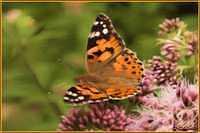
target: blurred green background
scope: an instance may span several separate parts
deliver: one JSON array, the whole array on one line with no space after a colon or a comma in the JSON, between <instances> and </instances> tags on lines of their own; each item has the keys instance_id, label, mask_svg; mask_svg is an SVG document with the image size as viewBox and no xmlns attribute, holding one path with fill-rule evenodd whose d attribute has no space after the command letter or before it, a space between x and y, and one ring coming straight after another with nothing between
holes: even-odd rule
<instances>
[{"instance_id":1,"label":"blurred green background","mask_svg":"<svg viewBox=\"0 0 200 133\"><path fill-rule=\"evenodd\" d=\"M159 55L159 48L156 44L158 25L166 18L179 17L188 24L190 30L197 30L197 3L122 3L3 3L3 51L4 55L3 62L4 86L3 90L4 124L4 130L56 130L61 115L65 113L71 106L63 102L63 96L65 89L74 84L74 78L79 75L85 73L84 62L84 57L87 41L87 37L89 33L96 16L101 12L107 14L112 20L117 30L125 41L127 46L136 52L139 57L142 61L149 59L154 55Z\"/></svg>"}]
</instances>

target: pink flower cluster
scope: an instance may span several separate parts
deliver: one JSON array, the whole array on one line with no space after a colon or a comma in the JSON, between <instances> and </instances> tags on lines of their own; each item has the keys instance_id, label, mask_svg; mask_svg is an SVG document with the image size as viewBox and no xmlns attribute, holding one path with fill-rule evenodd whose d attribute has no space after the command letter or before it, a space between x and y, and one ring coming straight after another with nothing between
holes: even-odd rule
<instances>
[{"instance_id":1,"label":"pink flower cluster","mask_svg":"<svg viewBox=\"0 0 200 133\"><path fill-rule=\"evenodd\" d=\"M174 30L180 29L181 27L185 25L183 21L182 21L178 18L174 18L172 19L165 19L162 24L159 25L159 26L160 29L158 33L161 37L162 36L173 31Z\"/></svg>"},{"instance_id":2,"label":"pink flower cluster","mask_svg":"<svg viewBox=\"0 0 200 133\"><path fill-rule=\"evenodd\" d=\"M137 98L137 102L138 102L143 106L143 110L142 110L138 112L140 115L133 116L132 120L133 120L132 124L128 125L126 129L128 130L141 131L172 131L177 130L175 131L188 130L195 130L197 129L198 109L197 111L198 105L198 89L197 85L194 85L190 84L184 80L177 84L174 89L174 86L162 86L160 89L160 96L155 96L154 92L144 96L138 96Z\"/></svg>"},{"instance_id":3,"label":"pink flower cluster","mask_svg":"<svg viewBox=\"0 0 200 133\"><path fill-rule=\"evenodd\" d=\"M181 46L179 43L180 42L170 40L166 40L166 41L162 47L161 48L161 55L163 55L166 59L171 61L174 62L178 61L180 58L181 57L179 49Z\"/></svg>"},{"instance_id":4,"label":"pink flower cluster","mask_svg":"<svg viewBox=\"0 0 200 133\"><path fill-rule=\"evenodd\" d=\"M195 54L196 53L196 49L198 44L198 40L197 33L188 31L187 29L187 25L182 21L181 22L179 18L174 18L176 19L166 19L160 26L159 24L160 29L159 33L160 37L158 40L159 40L159 44L162 45L161 48L161 55L163 55L166 61L167 60L173 62L175 62L179 60L185 56L191 56Z\"/></svg>"},{"instance_id":5,"label":"pink flower cluster","mask_svg":"<svg viewBox=\"0 0 200 133\"><path fill-rule=\"evenodd\" d=\"M98 130L102 130L111 131L109 130L116 131L120 131L125 130L125 127L131 123L131 119L130 118L126 113L122 106L119 106L106 103L102 103L98 104L93 104L89 105L89 109L87 112L86 110L74 109L70 110L70 113L65 116L62 116L62 119L60 124L59 125L59 130L64 131L77 130L75 131L88 130L92 130L96 129Z\"/></svg>"},{"instance_id":6,"label":"pink flower cluster","mask_svg":"<svg viewBox=\"0 0 200 133\"><path fill-rule=\"evenodd\" d=\"M171 84L176 84L178 76L177 63L164 60L160 59L162 58L158 56L154 56L151 60L148 61L148 74L145 74L145 76L148 76L143 79L143 81L144 83L146 79L150 78L150 77L154 79L154 82L158 85L164 85L168 84L173 85Z\"/></svg>"}]
</instances>

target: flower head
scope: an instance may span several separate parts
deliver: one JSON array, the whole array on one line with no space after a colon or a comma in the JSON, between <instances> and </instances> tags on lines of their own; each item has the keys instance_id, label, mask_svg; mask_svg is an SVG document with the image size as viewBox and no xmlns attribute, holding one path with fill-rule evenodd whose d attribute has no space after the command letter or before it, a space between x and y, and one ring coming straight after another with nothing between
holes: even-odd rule
<instances>
[{"instance_id":1,"label":"flower head","mask_svg":"<svg viewBox=\"0 0 200 133\"><path fill-rule=\"evenodd\" d=\"M113 105L109 106L109 105L107 106L103 104L99 105L92 105L91 107L92 111L90 111L88 115L91 119L94 124L96 121L97 126L98 126L106 130L124 130L127 125L131 122L131 119L126 115L125 111L122 106Z\"/></svg>"},{"instance_id":2,"label":"flower head","mask_svg":"<svg viewBox=\"0 0 200 133\"><path fill-rule=\"evenodd\" d=\"M135 115L132 119L133 122L129 125L127 126L127 130L150 131L163 131L184 130L196 130L197 123L197 104L198 106L197 100L198 94L197 90L197 86L190 84L185 80L181 81L179 82L181 83L174 86L168 85L164 85L160 86L160 92L158 97L154 93L150 93L146 95L137 96L137 101L143 108L144 109L138 112L141 115Z\"/></svg>"},{"instance_id":3,"label":"flower head","mask_svg":"<svg viewBox=\"0 0 200 133\"><path fill-rule=\"evenodd\" d=\"M127 130L132 131L130 130L139 131L153 131L160 130L160 128L167 128L168 131L172 131L173 123L173 116L170 112L163 110L147 110L140 112L140 115L134 116L133 117L133 122L129 125L127 126Z\"/></svg>"},{"instance_id":4,"label":"flower head","mask_svg":"<svg viewBox=\"0 0 200 133\"><path fill-rule=\"evenodd\" d=\"M71 109L67 115L63 116L62 116L61 120L62 119L59 125L59 130L64 131L71 131L76 130L81 131L79 130L84 130L86 129L86 125L88 122L88 118L82 115L83 114L85 113L79 109Z\"/></svg>"},{"instance_id":5,"label":"flower head","mask_svg":"<svg viewBox=\"0 0 200 133\"><path fill-rule=\"evenodd\" d=\"M180 45L178 42L170 40L166 40L162 47L161 48L161 55L163 55L166 59L167 60L171 61L172 62L178 61L180 58L181 57L179 49Z\"/></svg>"},{"instance_id":6,"label":"flower head","mask_svg":"<svg viewBox=\"0 0 200 133\"><path fill-rule=\"evenodd\" d=\"M154 91L155 87L154 88L156 80L155 79L152 71L148 70L147 69L144 73L144 75L141 85L142 85L141 90L142 88L142 94L146 94L151 92Z\"/></svg>"},{"instance_id":7,"label":"flower head","mask_svg":"<svg viewBox=\"0 0 200 133\"><path fill-rule=\"evenodd\" d=\"M179 18L174 18L172 19L165 19L163 23L159 25L160 30L159 30L158 34L162 36L162 35L166 35L165 34L177 29L182 28L184 28L186 26L182 20L181 22Z\"/></svg>"},{"instance_id":8,"label":"flower head","mask_svg":"<svg viewBox=\"0 0 200 133\"><path fill-rule=\"evenodd\" d=\"M190 84L186 81L185 80L181 82L179 83L181 84L176 85L176 95L180 98L181 98L183 102L186 106L191 105L195 102L193 101L196 101L198 96L198 89L196 88L199 88L195 85Z\"/></svg>"},{"instance_id":9,"label":"flower head","mask_svg":"<svg viewBox=\"0 0 200 133\"><path fill-rule=\"evenodd\" d=\"M169 61L163 60L158 56L154 56L153 59L149 60L149 62L148 66L150 71L151 69L154 78L155 78L157 84L159 85L163 84L167 84L167 83L171 85L177 83L178 74L177 65L175 62L171 62Z\"/></svg>"},{"instance_id":10,"label":"flower head","mask_svg":"<svg viewBox=\"0 0 200 133\"><path fill-rule=\"evenodd\" d=\"M90 111L81 111L78 109L74 109L70 111L69 115L63 116L60 124L59 125L59 129L63 131L74 130L79 130L77 131L84 130L97 129L101 130L105 130L112 131L110 130L118 131L125 130L125 127L129 124L131 123L131 119L126 115L125 111L122 106L112 105L111 107L111 105L100 103L102 104L96 104L90 105L89 110Z\"/></svg>"}]
</instances>

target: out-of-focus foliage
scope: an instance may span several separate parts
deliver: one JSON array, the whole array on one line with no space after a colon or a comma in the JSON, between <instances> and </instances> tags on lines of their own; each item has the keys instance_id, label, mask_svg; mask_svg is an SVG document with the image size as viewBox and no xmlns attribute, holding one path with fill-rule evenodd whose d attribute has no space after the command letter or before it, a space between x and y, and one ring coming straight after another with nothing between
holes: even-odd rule
<instances>
[{"instance_id":1,"label":"out-of-focus foliage","mask_svg":"<svg viewBox=\"0 0 200 133\"><path fill-rule=\"evenodd\" d=\"M3 3L3 13L3 44L4 56L3 60L4 68L3 70L4 82L3 96L4 100L4 130L56 130L60 115L72 105L63 104L63 95L65 90L74 83L73 79L77 76L86 72L84 66L84 57L87 41L87 37L90 31L90 28L96 16L101 12L107 14L112 20L116 29L124 39L128 47L135 51L141 60L145 60L149 59L154 55L158 55L160 50L159 46L155 45L157 36L158 26L165 18L180 17L188 26L190 30L197 30L197 4L185 3L178 4L150 3Z\"/></svg>"}]
</instances>

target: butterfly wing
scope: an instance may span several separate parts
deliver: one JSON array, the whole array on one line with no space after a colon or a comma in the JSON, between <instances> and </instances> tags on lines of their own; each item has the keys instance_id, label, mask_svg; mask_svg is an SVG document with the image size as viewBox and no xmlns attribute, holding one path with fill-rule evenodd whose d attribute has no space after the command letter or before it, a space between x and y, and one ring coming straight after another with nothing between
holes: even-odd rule
<instances>
[{"instance_id":1,"label":"butterfly wing","mask_svg":"<svg viewBox=\"0 0 200 133\"><path fill-rule=\"evenodd\" d=\"M87 69L89 74L83 76L79 78L77 82L77 86L69 88L67 91L64 98L66 102L75 103L92 103L104 101L111 99L116 99L118 100L127 98L136 94L141 90L139 86L142 79L143 73L143 66L141 62L137 57L136 54L127 48L125 48L125 44L124 42L117 33L112 24L111 20L104 14L100 14L96 19L92 27L92 29L88 39L87 51L86 56L86 61Z\"/></svg>"},{"instance_id":2,"label":"butterfly wing","mask_svg":"<svg viewBox=\"0 0 200 133\"><path fill-rule=\"evenodd\" d=\"M125 44L124 42L116 31L110 19L106 15L100 14L102 15L97 16L96 20L93 25L91 32L88 39L87 54L87 64L88 72L93 73L100 76L105 82L102 84L107 84L106 88L102 88L101 85L97 87L105 91L110 98L121 99L125 98L134 94L138 93L139 89L139 85L143 75L143 66L141 62L137 57L136 54L129 49L125 48Z\"/></svg>"},{"instance_id":3,"label":"butterfly wing","mask_svg":"<svg viewBox=\"0 0 200 133\"><path fill-rule=\"evenodd\" d=\"M144 69L141 61L137 58L136 54L129 49L127 48L125 48L120 55L119 55L111 62L104 67L104 71L101 72L101 76L106 79L103 80L107 81L110 85L111 86L105 89L107 94L108 96L109 94L110 99L123 99L134 95L140 92L140 86L143 75L143 71Z\"/></svg>"},{"instance_id":4,"label":"butterfly wing","mask_svg":"<svg viewBox=\"0 0 200 133\"><path fill-rule=\"evenodd\" d=\"M80 104L91 103L95 103L109 100L109 98L108 96L102 88L105 88L109 85L106 85L102 78L98 76L92 75L83 75L76 78L77 85L68 89L65 93L64 97L64 101L69 103L73 103L77 104L82 103Z\"/></svg>"},{"instance_id":5,"label":"butterfly wing","mask_svg":"<svg viewBox=\"0 0 200 133\"><path fill-rule=\"evenodd\" d=\"M98 90L98 89L87 84L78 84L78 85L67 90L64 96L64 101L69 103L73 103L77 104L82 103L80 104L89 103L95 103L105 101L109 100L108 99L108 98L107 94L103 92Z\"/></svg>"},{"instance_id":6,"label":"butterfly wing","mask_svg":"<svg viewBox=\"0 0 200 133\"><path fill-rule=\"evenodd\" d=\"M124 42L123 41L117 33L113 26L113 25L109 17L103 14L99 14L101 15L98 15L91 29L91 31L88 38L87 52L86 55L86 63L87 69L89 73L93 73L97 71L107 64L107 63L121 53L121 52L125 46Z\"/></svg>"}]
</instances>

